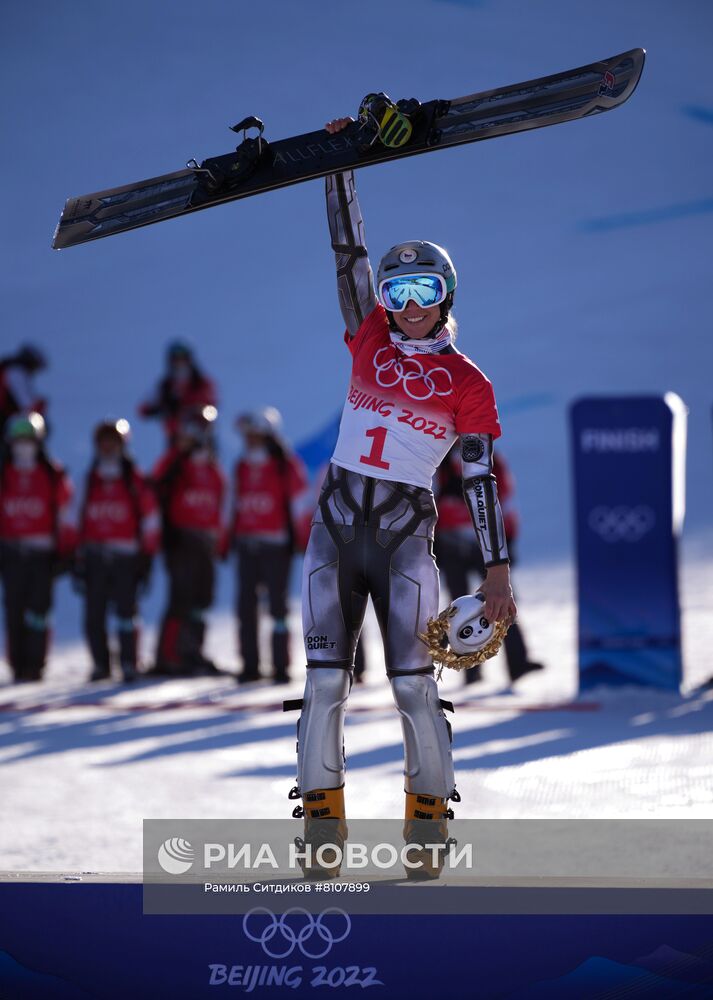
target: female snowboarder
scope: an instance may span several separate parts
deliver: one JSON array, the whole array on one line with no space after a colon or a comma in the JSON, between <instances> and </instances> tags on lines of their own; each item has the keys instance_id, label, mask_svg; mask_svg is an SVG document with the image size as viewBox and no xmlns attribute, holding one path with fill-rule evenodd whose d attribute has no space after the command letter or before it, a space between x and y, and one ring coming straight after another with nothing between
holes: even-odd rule
<instances>
[{"instance_id":1,"label":"female snowboarder","mask_svg":"<svg viewBox=\"0 0 713 1000\"><path fill-rule=\"evenodd\" d=\"M404 834L408 843L445 845L437 865L425 849L410 855L423 866L408 873L417 877L438 877L447 841L448 798L458 802L452 763L450 729L438 694L433 664L419 635L438 610L438 574L432 552L436 510L431 484L434 473L456 438L460 438L465 493L488 574L480 590L486 595L485 615L492 621L515 617L503 520L492 470L492 443L501 433L491 384L479 369L453 346L455 323L451 314L457 274L445 249L419 240L397 244L381 259L374 284L352 172L326 177L327 214L336 261L339 301L347 329L344 337L352 358L352 374L335 451L323 485L305 557L303 584L303 624L307 661L307 677L298 732L298 784L289 795L303 801L294 814L305 818L304 840L313 857L321 844L342 844L345 837L343 725L356 647L367 600L371 596L383 638L387 673L403 726L406 804ZM323 878L338 874L339 864L329 867L305 860L305 876ZM352 119L340 118L325 126L330 133L339 132Z\"/></svg>"}]
</instances>

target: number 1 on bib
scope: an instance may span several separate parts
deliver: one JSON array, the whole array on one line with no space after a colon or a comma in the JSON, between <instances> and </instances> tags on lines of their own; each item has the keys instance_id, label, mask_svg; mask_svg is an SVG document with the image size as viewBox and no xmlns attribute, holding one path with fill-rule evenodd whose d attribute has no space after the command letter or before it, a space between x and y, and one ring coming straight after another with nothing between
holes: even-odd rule
<instances>
[{"instance_id":1,"label":"number 1 on bib","mask_svg":"<svg viewBox=\"0 0 713 1000\"><path fill-rule=\"evenodd\" d=\"M391 463L383 461L382 457L387 433L387 428L383 427L378 427L366 431L366 436L373 439L372 446L368 455L361 455L359 460L365 464L373 466L380 469L389 469Z\"/></svg>"}]
</instances>

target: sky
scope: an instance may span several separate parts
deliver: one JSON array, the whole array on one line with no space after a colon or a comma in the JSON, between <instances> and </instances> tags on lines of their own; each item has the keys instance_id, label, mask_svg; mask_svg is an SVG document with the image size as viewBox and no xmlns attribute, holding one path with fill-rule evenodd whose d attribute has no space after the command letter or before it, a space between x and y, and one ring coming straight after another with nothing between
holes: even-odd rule
<instances>
[{"instance_id":1,"label":"sky","mask_svg":"<svg viewBox=\"0 0 713 1000\"><path fill-rule=\"evenodd\" d=\"M236 413L267 403L280 407L293 442L317 431L342 406L348 373L320 180L60 252L49 247L65 198L182 168L187 160L228 152L236 140L227 127L250 113L264 119L268 140L312 130L338 115L355 114L363 94L382 89L393 97L451 98L581 65L640 45L648 49L647 64L638 90L623 108L596 118L361 170L357 181L373 262L395 241L422 237L447 246L458 269L459 346L492 378L503 417L503 450L515 469L524 524L523 554L532 559L557 558L571 552L568 406L579 395L678 392L689 407L688 532L702 535L713 525L713 371L711 274L713 105L710 71L713 6L703 0L627 0L599 5L577 0L363 0L359 3L203 0L199 8L182 0L71 0L67 2L4 0L0 24L4 204L0 280L2 354L26 340L44 345L53 364L39 386L51 399L52 447L78 479L87 463L92 425L107 415L131 417L159 375L166 342L186 338L220 385L222 456L229 462L238 446L231 426ZM162 440L156 425L135 421L134 450L144 465L157 458Z\"/></svg>"}]
</instances>

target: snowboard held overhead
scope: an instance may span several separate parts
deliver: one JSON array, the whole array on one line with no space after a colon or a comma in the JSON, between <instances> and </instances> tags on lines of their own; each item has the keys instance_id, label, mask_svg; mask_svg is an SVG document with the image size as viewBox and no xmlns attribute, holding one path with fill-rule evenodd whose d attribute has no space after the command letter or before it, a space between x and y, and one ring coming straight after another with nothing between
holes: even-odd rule
<instances>
[{"instance_id":1,"label":"snowboard held overhead","mask_svg":"<svg viewBox=\"0 0 713 1000\"><path fill-rule=\"evenodd\" d=\"M234 152L197 162L192 159L184 170L67 200L53 239L53 248L60 249L249 196L345 170L590 116L619 106L631 96L642 73L645 56L644 49L634 49L606 60L557 74L448 101L436 100L421 104L415 99L393 102L382 93L368 95L360 106L358 120L336 136L321 130L271 143L263 138L264 126L260 120L250 116L231 128L244 136Z\"/></svg>"}]
</instances>

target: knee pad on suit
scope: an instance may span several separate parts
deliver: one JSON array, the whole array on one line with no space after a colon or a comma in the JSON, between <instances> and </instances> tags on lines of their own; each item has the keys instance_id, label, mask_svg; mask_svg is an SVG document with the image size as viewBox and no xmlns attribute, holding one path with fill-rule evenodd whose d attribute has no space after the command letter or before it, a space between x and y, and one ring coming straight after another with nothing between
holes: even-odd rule
<instances>
[{"instance_id":1,"label":"knee pad on suit","mask_svg":"<svg viewBox=\"0 0 713 1000\"><path fill-rule=\"evenodd\" d=\"M394 698L402 720L405 758L405 787L408 792L423 793L449 798L455 784L451 749L451 732L442 708L436 683L432 676L424 674L403 674L391 677L391 682Z\"/></svg>"},{"instance_id":2,"label":"knee pad on suit","mask_svg":"<svg viewBox=\"0 0 713 1000\"><path fill-rule=\"evenodd\" d=\"M298 785L303 792L311 790L338 787L344 783L344 769L343 729L346 704L351 684L350 672L340 668L308 668L301 716L298 725Z\"/></svg>"}]
</instances>

